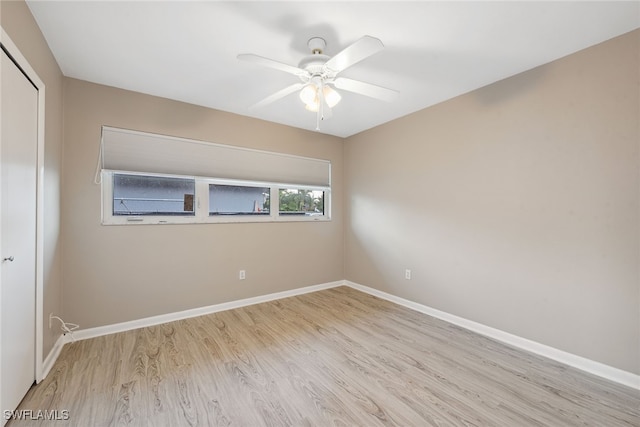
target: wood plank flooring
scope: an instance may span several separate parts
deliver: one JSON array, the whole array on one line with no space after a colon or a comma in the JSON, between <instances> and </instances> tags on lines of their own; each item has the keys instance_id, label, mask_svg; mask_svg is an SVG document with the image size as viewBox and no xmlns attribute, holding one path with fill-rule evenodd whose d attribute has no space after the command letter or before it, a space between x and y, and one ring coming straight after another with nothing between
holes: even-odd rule
<instances>
[{"instance_id":1,"label":"wood plank flooring","mask_svg":"<svg viewBox=\"0 0 640 427\"><path fill-rule=\"evenodd\" d=\"M439 320L346 287L342 287L141 329L67 344L47 378L29 391L19 410L68 410L69 420L9 421L10 427L25 426L397 426L640 426L640 392L513 348Z\"/></svg>"}]
</instances>

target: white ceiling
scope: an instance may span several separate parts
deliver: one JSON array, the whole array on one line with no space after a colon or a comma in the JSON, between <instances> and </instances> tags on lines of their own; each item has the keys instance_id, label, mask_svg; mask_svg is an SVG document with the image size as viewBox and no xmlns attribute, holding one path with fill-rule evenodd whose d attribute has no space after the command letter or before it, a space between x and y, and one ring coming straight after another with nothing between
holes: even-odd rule
<instances>
[{"instance_id":1,"label":"white ceiling","mask_svg":"<svg viewBox=\"0 0 640 427\"><path fill-rule=\"evenodd\" d=\"M250 106L267 96L298 81L296 77L280 71L236 60L239 53L252 53L296 66L302 57L309 53L306 44L309 38L319 36L327 41L326 55L332 56L364 35L371 35L384 41L385 49L344 71L340 75L398 90L399 98L391 103L344 92L342 102L333 109L333 116L321 124L321 132L346 137L564 56L640 27L640 2L606 2L546 1L542 2L424 1L331 2L299 1L278 2L210 1L44 1L26 0L64 74L70 77L173 99L310 130L315 129L316 115L306 110L295 93L263 108L250 110Z\"/></svg>"}]
</instances>

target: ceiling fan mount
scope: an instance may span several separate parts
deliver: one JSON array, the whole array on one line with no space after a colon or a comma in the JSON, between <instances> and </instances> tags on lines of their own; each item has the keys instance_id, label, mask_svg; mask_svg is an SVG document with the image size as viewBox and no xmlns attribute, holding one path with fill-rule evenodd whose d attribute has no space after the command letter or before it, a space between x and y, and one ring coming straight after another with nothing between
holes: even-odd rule
<instances>
[{"instance_id":1,"label":"ceiling fan mount","mask_svg":"<svg viewBox=\"0 0 640 427\"><path fill-rule=\"evenodd\" d=\"M313 55L314 54L322 54L326 46L326 42L323 38L319 37L313 37L308 40L307 44Z\"/></svg>"},{"instance_id":2,"label":"ceiling fan mount","mask_svg":"<svg viewBox=\"0 0 640 427\"><path fill-rule=\"evenodd\" d=\"M331 108L339 102L341 97L335 88L386 101L392 101L398 95L396 91L361 81L338 77L339 73L374 54L382 50L384 46L379 39L369 36L364 36L332 57L325 54L326 42L322 37L313 37L306 42L312 54L303 57L297 67L252 54L238 54L238 59L283 71L298 77L300 82L287 87L269 96L251 107L256 108L262 107L278 100L292 93L299 92L300 99L304 102L306 109L317 113L316 129L319 130L320 121L331 116Z\"/></svg>"}]
</instances>

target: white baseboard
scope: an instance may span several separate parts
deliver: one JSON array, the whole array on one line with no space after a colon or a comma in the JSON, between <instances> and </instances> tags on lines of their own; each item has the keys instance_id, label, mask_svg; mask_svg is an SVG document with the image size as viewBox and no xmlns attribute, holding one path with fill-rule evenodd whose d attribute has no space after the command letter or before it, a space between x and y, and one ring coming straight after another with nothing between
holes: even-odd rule
<instances>
[{"instance_id":1,"label":"white baseboard","mask_svg":"<svg viewBox=\"0 0 640 427\"><path fill-rule=\"evenodd\" d=\"M192 309L115 324L75 331L72 338L66 335L60 337L43 363L42 373L37 381L39 382L47 375L61 351L64 344L72 340L82 340L135 329L213 313L318 291L344 285L445 321L524 350L559 362L635 389L640 390L640 376L629 372L533 341L460 317L369 287L345 280L306 287Z\"/></svg>"},{"instance_id":2,"label":"white baseboard","mask_svg":"<svg viewBox=\"0 0 640 427\"><path fill-rule=\"evenodd\" d=\"M52 348L47 356L44 360L41 367L41 372L37 373L36 383L40 383L48 374L53 366L59 355L65 343L68 342L66 335L60 335L54 344L53 348Z\"/></svg>"},{"instance_id":3,"label":"white baseboard","mask_svg":"<svg viewBox=\"0 0 640 427\"><path fill-rule=\"evenodd\" d=\"M640 390L640 376L626 371L567 352L533 341L463 318L399 297L369 287L345 280L345 285L366 293L448 322L480 334L519 348L565 364L584 371L632 388Z\"/></svg>"},{"instance_id":4,"label":"white baseboard","mask_svg":"<svg viewBox=\"0 0 640 427\"><path fill-rule=\"evenodd\" d=\"M109 325L92 328L78 330L73 333L73 340L82 340L96 337L160 324L214 313L284 298L318 291L344 285L344 281L337 281L290 290L213 305L150 317Z\"/></svg>"}]
</instances>

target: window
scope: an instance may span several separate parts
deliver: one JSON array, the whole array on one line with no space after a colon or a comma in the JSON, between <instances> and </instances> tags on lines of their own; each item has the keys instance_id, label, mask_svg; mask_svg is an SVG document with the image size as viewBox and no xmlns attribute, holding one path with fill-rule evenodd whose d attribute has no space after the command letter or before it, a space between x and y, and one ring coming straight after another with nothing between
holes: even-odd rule
<instances>
[{"instance_id":1,"label":"window","mask_svg":"<svg viewBox=\"0 0 640 427\"><path fill-rule=\"evenodd\" d=\"M129 216L152 215L194 215L195 179L178 178L153 176L132 175L113 173L113 215L125 215Z\"/></svg>"},{"instance_id":2,"label":"window","mask_svg":"<svg viewBox=\"0 0 640 427\"><path fill-rule=\"evenodd\" d=\"M279 215L284 216L296 215L309 216L320 216L324 215L324 191L307 189L279 188Z\"/></svg>"},{"instance_id":3,"label":"window","mask_svg":"<svg viewBox=\"0 0 640 427\"><path fill-rule=\"evenodd\" d=\"M270 209L270 191L269 187L256 187L232 185L209 184L209 215L269 215Z\"/></svg>"},{"instance_id":4,"label":"window","mask_svg":"<svg viewBox=\"0 0 640 427\"><path fill-rule=\"evenodd\" d=\"M97 170L96 183L102 186L102 223L106 225L125 224L164 224L298 221L321 221L330 219L331 185L331 162L325 160L245 148L103 126Z\"/></svg>"},{"instance_id":5,"label":"window","mask_svg":"<svg viewBox=\"0 0 640 427\"><path fill-rule=\"evenodd\" d=\"M304 221L330 220L328 207L330 187L285 186L281 184L212 178L176 176L168 175L102 170L103 214L102 223L106 225L129 224L168 224L246 222Z\"/></svg>"}]
</instances>

